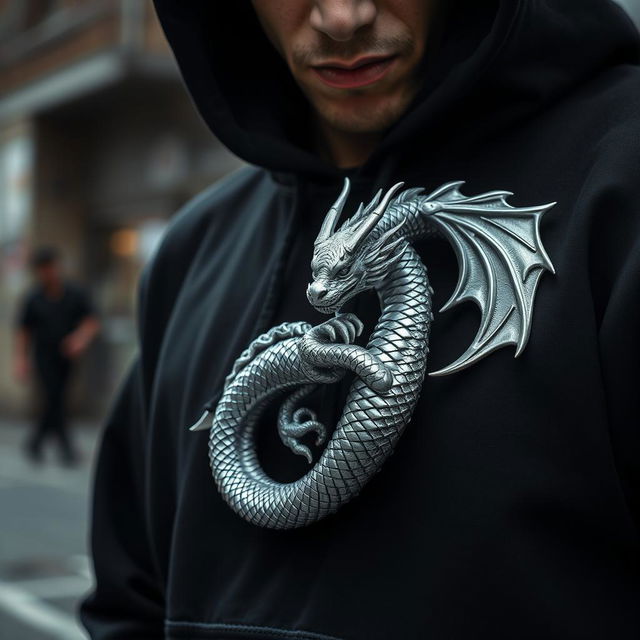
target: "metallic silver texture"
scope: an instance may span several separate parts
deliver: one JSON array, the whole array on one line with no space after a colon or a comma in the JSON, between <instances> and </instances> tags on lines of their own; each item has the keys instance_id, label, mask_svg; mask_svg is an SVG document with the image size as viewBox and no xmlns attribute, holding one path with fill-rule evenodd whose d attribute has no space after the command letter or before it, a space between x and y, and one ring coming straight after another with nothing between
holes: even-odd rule
<instances>
[{"instance_id":1,"label":"metallic silver texture","mask_svg":"<svg viewBox=\"0 0 640 640\"><path fill-rule=\"evenodd\" d=\"M525 347L530 333L534 296L543 271L555 271L540 241L539 219L553 204L515 209L505 201L511 193L499 190L466 198L460 191L461 182L448 183L426 196L420 188L400 191L402 182L364 206L336 229L350 191L347 179L341 194L328 212L316 240L311 267L313 278L306 293L310 303L320 312L336 315L316 326L301 322L283 323L254 340L234 364L211 422L204 415L193 429L210 428L209 453L214 480L224 500L243 518L258 526L285 530L305 526L324 518L355 497L389 457L412 416L426 372L430 325L433 318L427 270L411 243L437 233L450 240L458 259L460 272L457 287L442 311L469 299L480 307L481 323L473 343L454 363L430 375L442 375L462 370L502 346L515 345L517 357ZM253 428L266 405L280 395L289 394L281 405L277 427L283 444L312 462L311 450L299 438L314 432L317 446L325 443L327 430L311 410L297 405L320 384L331 384L341 379L348 370L356 374L334 432L314 466L301 478L291 483L278 483L266 475L257 459ZM347 301L368 288L377 290L382 312L365 348L354 343L364 327L356 315L339 311Z\"/></svg>"}]
</instances>

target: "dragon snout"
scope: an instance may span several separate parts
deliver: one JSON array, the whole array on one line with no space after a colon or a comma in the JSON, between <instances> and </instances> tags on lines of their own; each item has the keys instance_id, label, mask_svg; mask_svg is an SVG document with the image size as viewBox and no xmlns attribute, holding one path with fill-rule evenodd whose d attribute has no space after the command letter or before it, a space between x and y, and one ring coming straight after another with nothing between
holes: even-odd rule
<instances>
[{"instance_id":1,"label":"dragon snout","mask_svg":"<svg viewBox=\"0 0 640 640\"><path fill-rule=\"evenodd\" d=\"M327 295L328 291L327 287L320 282L316 281L310 283L307 289L307 297L309 301L313 306L321 302L323 298Z\"/></svg>"}]
</instances>

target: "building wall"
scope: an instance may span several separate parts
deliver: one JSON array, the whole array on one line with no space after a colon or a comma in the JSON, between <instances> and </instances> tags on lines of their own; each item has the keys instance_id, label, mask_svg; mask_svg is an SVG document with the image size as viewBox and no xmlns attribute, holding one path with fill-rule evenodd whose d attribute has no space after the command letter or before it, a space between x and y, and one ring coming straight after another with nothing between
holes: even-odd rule
<instances>
[{"instance_id":1,"label":"building wall","mask_svg":"<svg viewBox=\"0 0 640 640\"><path fill-rule=\"evenodd\" d=\"M631 17L637 25L640 24L640 0L616 0L619 4L625 8Z\"/></svg>"},{"instance_id":2,"label":"building wall","mask_svg":"<svg viewBox=\"0 0 640 640\"><path fill-rule=\"evenodd\" d=\"M23 406L27 403L28 397L26 390L15 382L12 375L11 358L13 350L13 330L17 312L16 303L21 292L27 284L27 277L24 268L26 253L25 238L30 234L34 173L34 151L33 128L27 120L0 129L0 412L5 404L9 404L13 407Z\"/></svg>"}]
</instances>

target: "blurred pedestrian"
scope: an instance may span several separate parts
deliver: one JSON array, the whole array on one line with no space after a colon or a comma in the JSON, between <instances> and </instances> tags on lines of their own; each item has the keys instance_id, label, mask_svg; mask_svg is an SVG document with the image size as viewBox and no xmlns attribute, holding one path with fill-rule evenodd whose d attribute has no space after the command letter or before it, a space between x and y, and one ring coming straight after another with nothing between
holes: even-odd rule
<instances>
[{"instance_id":1,"label":"blurred pedestrian","mask_svg":"<svg viewBox=\"0 0 640 640\"><path fill-rule=\"evenodd\" d=\"M60 256L57 250L51 247L42 247L34 251L31 261L35 282L33 289L27 294L19 311L16 333L14 371L16 378L23 382L29 381L33 370L42 399L41 412L27 443L27 454L35 461L41 461L44 440L49 437L58 439L63 462L74 464L78 458L67 431L65 401L68 384L73 365L85 352L98 332L99 324L89 297L83 289L64 278Z\"/></svg>"}]
</instances>

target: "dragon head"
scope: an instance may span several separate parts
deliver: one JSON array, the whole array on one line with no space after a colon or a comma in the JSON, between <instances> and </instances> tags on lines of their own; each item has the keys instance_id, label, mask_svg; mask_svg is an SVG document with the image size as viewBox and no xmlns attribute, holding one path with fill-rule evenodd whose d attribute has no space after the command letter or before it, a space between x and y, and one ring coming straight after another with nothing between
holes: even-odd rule
<instances>
[{"instance_id":1,"label":"dragon head","mask_svg":"<svg viewBox=\"0 0 640 640\"><path fill-rule=\"evenodd\" d=\"M311 265L313 279L307 290L307 299L318 311L329 314L336 312L348 301L359 293L377 286L386 276L390 268L402 255L407 245L405 239L397 234L404 221L375 238L370 234L381 219L395 193L402 187L403 183L398 183L388 191L381 200L381 190L366 207L361 204L356 214L336 230L337 223L349 194L350 182L346 178L343 190L327 214L315 242Z\"/></svg>"}]
</instances>

